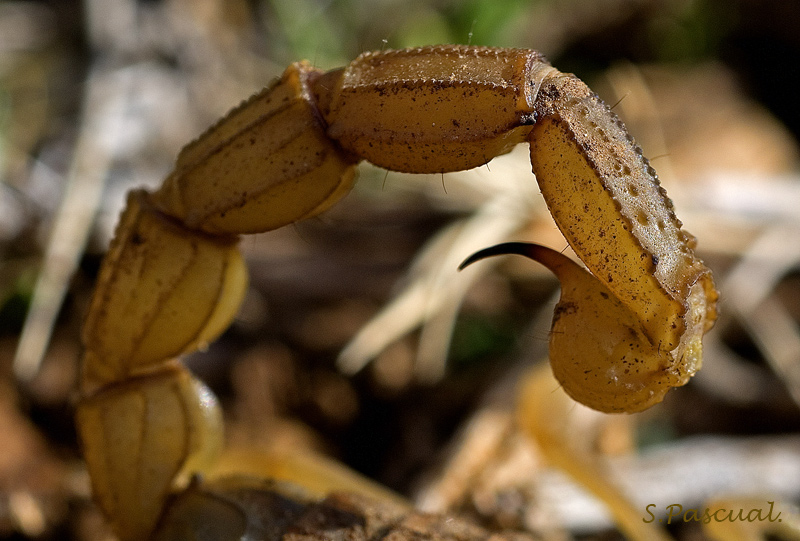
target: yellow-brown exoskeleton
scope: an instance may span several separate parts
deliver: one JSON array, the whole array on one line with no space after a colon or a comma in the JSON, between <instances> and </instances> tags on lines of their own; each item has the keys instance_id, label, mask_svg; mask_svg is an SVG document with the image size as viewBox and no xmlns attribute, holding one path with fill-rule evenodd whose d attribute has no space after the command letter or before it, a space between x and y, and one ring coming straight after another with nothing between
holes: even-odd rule
<instances>
[{"instance_id":1,"label":"yellow-brown exoskeleton","mask_svg":"<svg viewBox=\"0 0 800 541\"><path fill-rule=\"evenodd\" d=\"M552 270L562 282L562 297L554 317L550 359L556 377L573 399L606 412L637 412L659 402L670 388L685 384L701 364L701 338L716 318L716 293L710 272L694 254L692 237L684 232L656 175L617 117L575 76L559 72L534 51L461 46L438 46L364 54L344 68L323 73L303 61L290 66L279 80L237 107L179 154L175 168L158 191L133 191L102 268L83 334L82 399L77 408L77 423L97 500L123 539L144 539L151 534L178 474L192 471L219 446L220 419L212 395L175 360L215 339L231 322L246 289L246 271L236 245L238 235L271 230L320 213L341 199L353 185L356 164L363 159L390 170L415 173L447 172L477 167L523 142L529 143L533 171L557 224L587 270L555 251L535 245L495 247L494 252L523 251Z\"/></svg>"}]
</instances>

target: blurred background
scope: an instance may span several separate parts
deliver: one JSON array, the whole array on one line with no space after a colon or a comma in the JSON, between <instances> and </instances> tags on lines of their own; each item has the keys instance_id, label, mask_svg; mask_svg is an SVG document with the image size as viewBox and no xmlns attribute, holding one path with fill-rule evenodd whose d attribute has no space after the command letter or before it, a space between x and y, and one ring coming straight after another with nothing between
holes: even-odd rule
<instances>
[{"instance_id":1,"label":"blurred background","mask_svg":"<svg viewBox=\"0 0 800 541\"><path fill-rule=\"evenodd\" d=\"M697 505L718 494L739 494L797 503L800 498L800 200L798 74L800 63L800 3L791 0L205 0L0 1L0 539L108 539L110 534L93 505L72 422L80 349L79 332L97 272L128 190L136 186L156 187L170 170L178 151L226 111L279 76L288 64L303 58L325 70L344 65L364 51L444 43L530 48L542 51L560 71L574 72L613 107L650 158L722 290L722 318L706 342L705 367L693 381L648 413L630 417L590 416L592 444L642 513L648 503ZM389 174L364 163L355 192L321 218L242 241L252 274L250 291L233 327L206 352L191 356L188 363L222 398L231 445L313 449L336 458L432 510L461 513L486 526L528 530L546 539L622 539L601 505L544 464L531 443L515 434L512 408L515 376L544 358L556 281L535 265L512 260L450 284L455 265L473 250L509 237L565 248L539 198L525 148L475 171L438 176ZM697 523L670 526L675 539L704 539ZM469 245L464 231L487 233Z\"/></svg>"}]
</instances>

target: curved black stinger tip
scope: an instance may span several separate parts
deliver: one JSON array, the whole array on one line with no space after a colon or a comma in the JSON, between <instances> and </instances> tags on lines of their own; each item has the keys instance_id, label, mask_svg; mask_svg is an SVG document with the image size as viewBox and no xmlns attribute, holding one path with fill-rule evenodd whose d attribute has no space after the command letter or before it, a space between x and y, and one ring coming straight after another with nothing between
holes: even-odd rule
<instances>
[{"instance_id":1,"label":"curved black stinger tip","mask_svg":"<svg viewBox=\"0 0 800 541\"><path fill-rule=\"evenodd\" d=\"M507 242L495 245L478 251L467 258L459 265L458 270L460 271L475 262L490 257L500 255L513 254L522 255L531 258L531 253L537 245L532 243L518 242Z\"/></svg>"}]
</instances>

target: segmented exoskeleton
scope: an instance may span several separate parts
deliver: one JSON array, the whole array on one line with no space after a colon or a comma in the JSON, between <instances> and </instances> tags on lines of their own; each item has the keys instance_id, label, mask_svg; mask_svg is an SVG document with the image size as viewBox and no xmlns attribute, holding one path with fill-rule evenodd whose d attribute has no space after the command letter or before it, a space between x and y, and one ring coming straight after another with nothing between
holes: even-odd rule
<instances>
[{"instance_id":1,"label":"segmented exoskeleton","mask_svg":"<svg viewBox=\"0 0 800 541\"><path fill-rule=\"evenodd\" d=\"M693 238L684 232L656 175L617 117L577 77L559 72L534 51L460 46L440 46L364 54L344 68L323 73L303 61L290 66L277 82L240 105L180 153L174 170L157 192L132 192L100 274L83 335L85 353L77 421L97 500L123 539L142 539L151 534L178 473L192 471L219 446L220 421L212 396L175 359L210 342L230 324L246 289L246 271L236 246L238 235L270 230L321 213L347 194L355 178L355 165L363 159L393 171L424 173L457 171L479 166L523 142L530 143L532 167L555 221L588 271L560 253L535 245L503 245L486 253L524 252L552 270L562 282L562 297L554 316L550 353L554 373L569 395L589 406L607 412L636 412L659 402L670 388L686 383L701 364L701 336L713 325L717 295L709 270L693 254Z\"/></svg>"}]
</instances>

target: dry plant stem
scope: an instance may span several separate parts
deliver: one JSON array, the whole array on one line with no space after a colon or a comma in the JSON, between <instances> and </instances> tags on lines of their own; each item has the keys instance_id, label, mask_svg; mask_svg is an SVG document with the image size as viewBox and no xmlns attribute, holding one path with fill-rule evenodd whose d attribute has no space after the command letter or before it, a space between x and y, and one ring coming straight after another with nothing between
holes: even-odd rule
<instances>
[{"instance_id":1,"label":"dry plant stem","mask_svg":"<svg viewBox=\"0 0 800 541\"><path fill-rule=\"evenodd\" d=\"M362 495L375 500L390 503L398 508L411 509L411 504L405 498L333 460L311 452L293 450L289 451L238 448L225 450L219 459L207 473L208 480L222 479L227 477L245 475L260 479L266 479L296 484L302 487L311 496L322 499L332 492L344 492Z\"/></svg>"},{"instance_id":2,"label":"dry plant stem","mask_svg":"<svg viewBox=\"0 0 800 541\"><path fill-rule=\"evenodd\" d=\"M22 330L14 362L14 370L16 377L23 381L30 381L37 374L49 342L54 322L61 307L69 280L77 267L78 260L84 249L104 185L104 177L110 164L111 155L107 145L100 139L107 133L118 133L119 129L108 129L107 123L124 120L108 112L113 87L113 78L96 71L89 75L83 109L82 127L66 182L66 190L54 222L42 265L35 287L29 312Z\"/></svg>"},{"instance_id":3,"label":"dry plant stem","mask_svg":"<svg viewBox=\"0 0 800 541\"><path fill-rule=\"evenodd\" d=\"M780 300L770 294L781 279L800 263L800 245L796 243L786 243L786 239L797 238L800 230L796 225L784 224L768 228L749 248L740 262L726 277L725 288L729 292L731 309L753 335L772 368L786 384L791 395L796 403L800 404L800 372L797 361L800 357L800 330Z\"/></svg>"},{"instance_id":4,"label":"dry plant stem","mask_svg":"<svg viewBox=\"0 0 800 541\"><path fill-rule=\"evenodd\" d=\"M708 503L706 510L710 516L726 517L730 512L734 518L741 514L743 518L749 517L757 520L711 520L703 525L703 530L709 538L715 541L763 541L767 534L788 541L800 541L800 514L795 506L779 501L766 502L770 498L730 497L715 499ZM757 519L755 510L759 510Z\"/></svg>"},{"instance_id":5,"label":"dry plant stem","mask_svg":"<svg viewBox=\"0 0 800 541\"><path fill-rule=\"evenodd\" d=\"M246 290L246 271L237 247L238 234L268 231L321 213L342 198L353 185L356 164L363 159L394 171L440 173L477 167L523 142L530 143L531 161L545 200L557 224L589 271L550 249L532 246L534 257L558 275L563 291L552 330L551 362L558 379L571 396L593 408L608 411L639 411L659 402L670 388L686 383L701 364L701 338L716 318L716 294L709 270L694 256L692 237L684 232L652 169L617 118L578 78L558 72L535 51L458 46L440 46L364 54L344 68L324 73L303 62L291 65L277 82L240 105L179 153L174 170L157 192L132 191L101 271L82 336L85 348L77 422L97 500L124 540L147 538L176 484L206 461L219 444L219 415L210 394L174 359L204 347L228 327ZM570 345L580 346L576 357Z\"/></svg>"},{"instance_id":6,"label":"dry plant stem","mask_svg":"<svg viewBox=\"0 0 800 541\"><path fill-rule=\"evenodd\" d=\"M578 449L565 437L565 430L569 425L571 416L576 414L576 404L565 395L547 369L543 365L530 371L523 381L519 393L520 399L517 409L518 422L535 442L548 462L553 466L562 470L606 505L626 537L634 541L671 541L670 537L654 524L643 522L642 515L611 481L596 457Z\"/></svg>"},{"instance_id":7,"label":"dry plant stem","mask_svg":"<svg viewBox=\"0 0 800 541\"><path fill-rule=\"evenodd\" d=\"M534 197L535 186L526 178L527 186L520 186L521 182L503 188L477 210L468 220L453 225L440 232L415 259L409 272L410 282L388 305L357 333L340 353L337 364L340 370L348 374L354 374L363 368L389 345L417 327L422 326L415 367L416 376L419 381L434 382L444 377L446 359L455 319L466 291L483 275L491 270L491 265L476 266L469 272L457 273L456 269L464 255L482 247L503 241L526 224L541 204L541 199Z\"/></svg>"}]
</instances>

